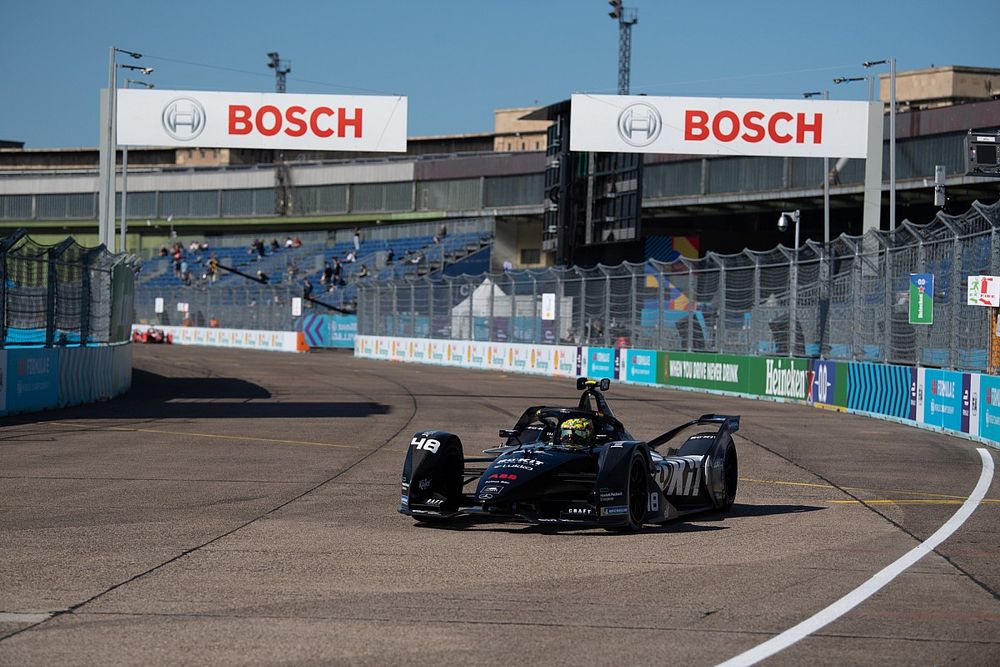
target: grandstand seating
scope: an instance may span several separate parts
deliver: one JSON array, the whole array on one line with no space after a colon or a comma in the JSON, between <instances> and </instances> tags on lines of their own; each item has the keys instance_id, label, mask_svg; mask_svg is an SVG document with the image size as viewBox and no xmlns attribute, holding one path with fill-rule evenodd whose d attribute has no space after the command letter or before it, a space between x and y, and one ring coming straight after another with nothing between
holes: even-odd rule
<instances>
[{"instance_id":1,"label":"grandstand seating","mask_svg":"<svg viewBox=\"0 0 1000 667\"><path fill-rule=\"evenodd\" d=\"M314 287L313 298L337 307L353 303L356 297L357 274L362 264L366 266L372 280L386 280L411 275L433 274L471 254L476 253L491 243L490 236L478 230L447 235L437 243L430 235L382 239L362 240L355 262L349 263L343 260L354 247L353 240L342 241L331 246L321 243L308 243L296 248L281 248L272 251L269 245L263 258L245 246L213 246L206 250L193 253L184 250L194 285L206 285L205 275L208 261L214 254L221 266L232 268L253 277L260 270L269 277L269 284L300 291L304 277L308 277ZM155 257L144 263L137 285L149 289L172 289L185 285L174 273L172 257ZM341 259L343 284L329 291L320 282L325 264L335 257ZM248 279L221 269L214 286L244 286ZM386 254L391 249L394 254L393 262L386 264Z\"/></svg>"}]
</instances>

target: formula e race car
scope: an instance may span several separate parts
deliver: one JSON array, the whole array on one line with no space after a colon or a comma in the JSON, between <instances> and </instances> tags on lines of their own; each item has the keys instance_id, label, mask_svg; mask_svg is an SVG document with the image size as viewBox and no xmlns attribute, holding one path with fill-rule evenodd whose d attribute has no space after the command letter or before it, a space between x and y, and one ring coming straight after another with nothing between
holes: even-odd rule
<instances>
[{"instance_id":1,"label":"formula e race car","mask_svg":"<svg viewBox=\"0 0 1000 667\"><path fill-rule=\"evenodd\" d=\"M172 343L172 334L166 333L161 329L150 327L145 330L135 330L132 334L132 343L146 343L155 344Z\"/></svg>"},{"instance_id":2,"label":"formula e race car","mask_svg":"<svg viewBox=\"0 0 1000 667\"><path fill-rule=\"evenodd\" d=\"M578 527L596 526L611 530L638 531L644 526L707 510L727 511L733 506L738 484L738 458L732 435L738 430L740 417L708 414L680 425L646 441L637 440L613 414L602 392L609 390L610 380L577 379L577 389L583 392L576 407L531 406L525 411L512 428L498 431L504 443L484 451L485 457L465 457L460 437L444 431L421 431L412 437L403 466L400 512L424 523L446 522L456 516L467 515ZM672 441L682 442L678 448L663 447ZM465 486L475 483L475 491L467 494Z\"/></svg>"}]
</instances>

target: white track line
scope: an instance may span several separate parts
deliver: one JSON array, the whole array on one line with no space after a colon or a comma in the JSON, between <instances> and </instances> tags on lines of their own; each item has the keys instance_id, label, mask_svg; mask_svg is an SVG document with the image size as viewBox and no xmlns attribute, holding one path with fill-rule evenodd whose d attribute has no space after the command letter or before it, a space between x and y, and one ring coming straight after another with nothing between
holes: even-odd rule
<instances>
[{"instance_id":1,"label":"white track line","mask_svg":"<svg viewBox=\"0 0 1000 667\"><path fill-rule=\"evenodd\" d=\"M53 613L22 613L0 612L0 622L5 623L37 623L45 620L51 617Z\"/></svg>"},{"instance_id":2,"label":"white track line","mask_svg":"<svg viewBox=\"0 0 1000 667\"><path fill-rule=\"evenodd\" d=\"M873 595L934 549L957 530L975 510L987 492L992 482L994 464L990 453L984 448L978 448L983 467L979 480L973 491L960 508L950 519L926 540L888 566L850 593L806 620L759 645L720 664L719 667L744 667L755 664L781 651L836 620Z\"/></svg>"}]
</instances>

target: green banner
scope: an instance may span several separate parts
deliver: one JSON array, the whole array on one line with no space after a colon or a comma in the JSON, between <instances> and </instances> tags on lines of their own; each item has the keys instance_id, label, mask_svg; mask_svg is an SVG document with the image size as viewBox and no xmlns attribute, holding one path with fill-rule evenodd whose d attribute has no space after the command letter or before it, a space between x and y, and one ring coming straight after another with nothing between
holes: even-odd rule
<instances>
[{"instance_id":1,"label":"green banner","mask_svg":"<svg viewBox=\"0 0 1000 667\"><path fill-rule=\"evenodd\" d=\"M909 324L933 324L934 275L928 273L910 274L909 287Z\"/></svg>"},{"instance_id":2,"label":"green banner","mask_svg":"<svg viewBox=\"0 0 1000 667\"><path fill-rule=\"evenodd\" d=\"M666 385L746 393L748 389L748 370L749 358L731 355L676 352L671 351L659 353L657 376L657 382Z\"/></svg>"},{"instance_id":3,"label":"green banner","mask_svg":"<svg viewBox=\"0 0 1000 667\"><path fill-rule=\"evenodd\" d=\"M808 394L809 386L809 360L783 357L779 358L762 358L749 358L749 382L748 393L764 396L805 400Z\"/></svg>"}]
</instances>

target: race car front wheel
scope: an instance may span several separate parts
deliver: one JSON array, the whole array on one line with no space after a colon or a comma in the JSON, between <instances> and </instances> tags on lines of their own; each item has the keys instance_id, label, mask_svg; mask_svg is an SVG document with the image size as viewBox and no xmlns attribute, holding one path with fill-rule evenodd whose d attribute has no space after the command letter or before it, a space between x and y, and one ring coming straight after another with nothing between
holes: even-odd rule
<instances>
[{"instance_id":1,"label":"race car front wheel","mask_svg":"<svg viewBox=\"0 0 1000 667\"><path fill-rule=\"evenodd\" d=\"M641 452L635 451L632 456L629 468L628 490L629 522L628 529L632 531L640 530L645 520L649 499L648 480L649 476L646 465Z\"/></svg>"}]
</instances>

